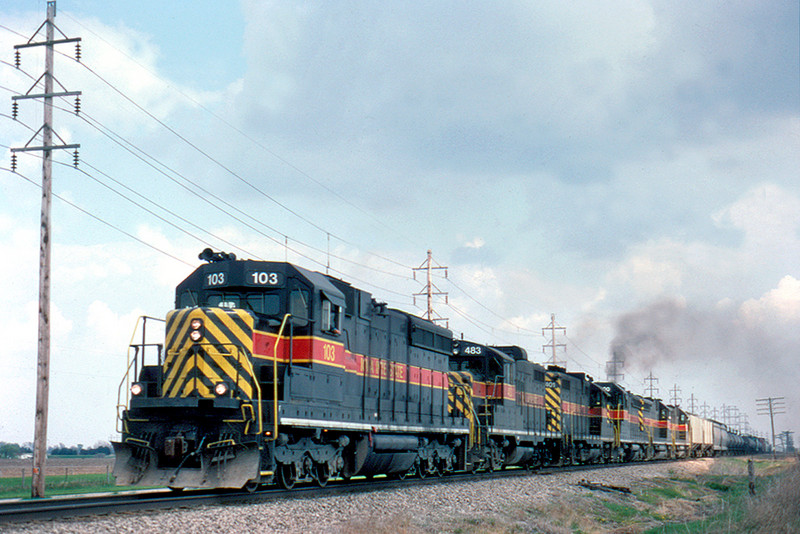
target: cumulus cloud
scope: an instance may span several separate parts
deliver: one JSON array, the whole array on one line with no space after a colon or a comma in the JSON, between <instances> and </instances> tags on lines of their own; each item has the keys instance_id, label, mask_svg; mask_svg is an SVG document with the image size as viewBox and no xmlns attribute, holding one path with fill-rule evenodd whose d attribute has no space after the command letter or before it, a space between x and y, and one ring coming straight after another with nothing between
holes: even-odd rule
<instances>
[{"instance_id":1,"label":"cumulus cloud","mask_svg":"<svg viewBox=\"0 0 800 534\"><path fill-rule=\"evenodd\" d=\"M750 299L742 303L740 310L740 314L744 323L751 328L759 328L768 327L772 324L783 326L800 324L800 281L792 276L788 275L779 281L779 285L758 299Z\"/></svg>"}]
</instances>

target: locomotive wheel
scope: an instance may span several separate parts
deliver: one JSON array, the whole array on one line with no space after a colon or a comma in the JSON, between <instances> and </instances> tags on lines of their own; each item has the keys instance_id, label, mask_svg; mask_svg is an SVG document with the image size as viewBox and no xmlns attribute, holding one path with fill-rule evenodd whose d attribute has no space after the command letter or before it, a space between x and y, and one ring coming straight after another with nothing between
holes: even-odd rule
<instances>
[{"instance_id":1,"label":"locomotive wheel","mask_svg":"<svg viewBox=\"0 0 800 534\"><path fill-rule=\"evenodd\" d=\"M440 477L444 476L447 471L447 465L446 460L442 459L439 459L436 463L436 476Z\"/></svg>"},{"instance_id":2,"label":"locomotive wheel","mask_svg":"<svg viewBox=\"0 0 800 534\"><path fill-rule=\"evenodd\" d=\"M315 464L314 469L314 477L317 483L321 487L325 487L330 478L330 470L329 466L327 462L320 462Z\"/></svg>"},{"instance_id":3,"label":"locomotive wheel","mask_svg":"<svg viewBox=\"0 0 800 534\"><path fill-rule=\"evenodd\" d=\"M279 464L277 472L279 485L286 490L291 490L295 485L297 479L295 465L291 463L289 464Z\"/></svg>"},{"instance_id":4,"label":"locomotive wheel","mask_svg":"<svg viewBox=\"0 0 800 534\"><path fill-rule=\"evenodd\" d=\"M243 489L249 493L253 493L258 489L259 485L260 484L256 481L248 481L243 487Z\"/></svg>"},{"instance_id":5,"label":"locomotive wheel","mask_svg":"<svg viewBox=\"0 0 800 534\"><path fill-rule=\"evenodd\" d=\"M428 473L427 468L427 460L422 460L417 466L417 473L420 479L424 479L426 478Z\"/></svg>"}]
</instances>

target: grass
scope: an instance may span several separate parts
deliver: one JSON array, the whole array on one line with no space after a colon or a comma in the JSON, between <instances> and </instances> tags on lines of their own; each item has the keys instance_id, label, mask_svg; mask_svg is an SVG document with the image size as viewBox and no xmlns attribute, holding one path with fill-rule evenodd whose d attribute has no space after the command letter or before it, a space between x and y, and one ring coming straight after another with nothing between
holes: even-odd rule
<instances>
[{"instance_id":1,"label":"grass","mask_svg":"<svg viewBox=\"0 0 800 534\"><path fill-rule=\"evenodd\" d=\"M114 477L103 474L85 474L81 475L55 475L46 477L45 496L102 492L113 492L124 491L126 487L115 485ZM0 478L0 499L10 499L29 498L31 494L31 479L28 475L24 480L20 477L12 478Z\"/></svg>"},{"instance_id":2,"label":"grass","mask_svg":"<svg viewBox=\"0 0 800 534\"><path fill-rule=\"evenodd\" d=\"M539 506L521 509L511 507L499 515L455 520L446 531L462 534L475 534L480 532L507 533L540 532L553 534L612 532L637 533L688 533L693 534L741 532L745 533L800 532L800 465L793 459L781 461L756 459L756 496L749 495L746 459L726 459L715 459L708 472L692 476L676 476L648 479L631 488L632 494L621 494L579 491Z\"/></svg>"},{"instance_id":3,"label":"grass","mask_svg":"<svg viewBox=\"0 0 800 534\"><path fill-rule=\"evenodd\" d=\"M784 463L783 470L777 462L765 463L756 468L772 474L756 478L755 497L749 494L748 481L746 476L713 476L703 481L705 487L712 492L717 501L714 512L700 520L664 525L645 531L652 534L661 533L706 533L729 532L754 533L771 532L800 532L800 466L796 462L788 467Z\"/></svg>"}]
</instances>

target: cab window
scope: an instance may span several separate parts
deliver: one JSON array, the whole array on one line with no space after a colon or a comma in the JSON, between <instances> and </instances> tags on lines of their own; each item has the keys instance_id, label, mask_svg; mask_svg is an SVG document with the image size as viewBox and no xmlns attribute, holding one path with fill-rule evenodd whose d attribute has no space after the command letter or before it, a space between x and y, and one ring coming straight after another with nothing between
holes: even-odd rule
<instances>
[{"instance_id":1,"label":"cab window","mask_svg":"<svg viewBox=\"0 0 800 534\"><path fill-rule=\"evenodd\" d=\"M334 304L329 300L323 298L322 305L321 330L325 332L330 332L338 334L341 330L341 318L342 310L340 306Z\"/></svg>"},{"instance_id":2,"label":"cab window","mask_svg":"<svg viewBox=\"0 0 800 534\"><path fill-rule=\"evenodd\" d=\"M280 298L278 294L270 293L265 294L261 293L255 293L246 295L246 309L250 310L257 313L268 315L280 315Z\"/></svg>"},{"instance_id":3,"label":"cab window","mask_svg":"<svg viewBox=\"0 0 800 534\"><path fill-rule=\"evenodd\" d=\"M179 297L178 308L185 308L194 307L198 305L198 296L196 291L186 290L181 293Z\"/></svg>"},{"instance_id":4,"label":"cab window","mask_svg":"<svg viewBox=\"0 0 800 534\"><path fill-rule=\"evenodd\" d=\"M295 289L290 293L289 306L289 312L294 317L302 319L307 319L309 316L309 295L308 291L301 289Z\"/></svg>"}]
</instances>

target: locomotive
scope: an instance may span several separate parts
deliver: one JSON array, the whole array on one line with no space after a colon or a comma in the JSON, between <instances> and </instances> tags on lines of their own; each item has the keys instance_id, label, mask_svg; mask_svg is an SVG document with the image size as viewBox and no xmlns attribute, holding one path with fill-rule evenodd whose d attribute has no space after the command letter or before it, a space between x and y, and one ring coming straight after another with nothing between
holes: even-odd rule
<instances>
[{"instance_id":1,"label":"locomotive","mask_svg":"<svg viewBox=\"0 0 800 534\"><path fill-rule=\"evenodd\" d=\"M332 477L375 476L440 476L449 472L594 462L615 462L765 450L766 441L737 435L718 422L703 419L655 399L640 397L613 383L596 382L586 374L530 362L523 347L491 346L453 337L452 331L373 299L372 295L342 280L288 263L236 259L235 255L205 249L198 258L206 261L176 287L175 308L166 315L164 343L136 343L120 391L114 473L118 484L186 488L246 488L275 483L289 489L299 482L313 482L323 487Z\"/></svg>"}]
</instances>

